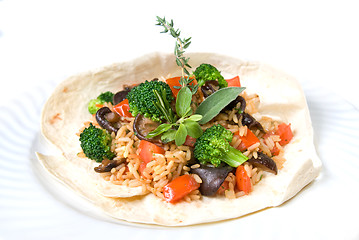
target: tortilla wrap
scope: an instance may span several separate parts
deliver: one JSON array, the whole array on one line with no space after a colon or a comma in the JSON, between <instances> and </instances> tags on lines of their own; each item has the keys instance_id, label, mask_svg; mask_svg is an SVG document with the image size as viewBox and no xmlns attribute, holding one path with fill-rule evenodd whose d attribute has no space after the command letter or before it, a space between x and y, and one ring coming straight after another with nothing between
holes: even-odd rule
<instances>
[{"instance_id":1,"label":"tortilla wrap","mask_svg":"<svg viewBox=\"0 0 359 240\"><path fill-rule=\"evenodd\" d=\"M89 118L87 107L89 100L96 97L100 92L111 91L116 92L122 89L123 85L134 84L162 76L180 76L180 69L176 64L173 54L153 53L131 61L112 65L96 70L70 77L59 85L45 104L42 114L41 127L43 136L59 149L62 154L50 156L37 153L38 158L44 167L59 180L114 218L134 222L172 226L187 225L210 222L239 217L268 207L277 206L291 198L319 175L321 164L314 147L312 125L305 97L299 84L294 78L269 66L252 62L247 62L226 56L209 53L198 53L186 54L190 59L190 65L195 67L203 63L209 63L217 67L225 77L240 76L242 86L246 87L246 91L250 93L256 93L260 96L259 115L254 117L269 116L291 124L294 136L291 142L285 146L285 155L286 161L277 175L268 173L259 183L255 185L252 192L248 195L234 199L228 199L224 197L204 197L200 200L188 203L184 201L174 204L168 203L151 194L136 196L140 193L139 189L113 185L104 181L92 168L97 165L94 161L76 156L81 150L77 132Z\"/></svg>"}]
</instances>

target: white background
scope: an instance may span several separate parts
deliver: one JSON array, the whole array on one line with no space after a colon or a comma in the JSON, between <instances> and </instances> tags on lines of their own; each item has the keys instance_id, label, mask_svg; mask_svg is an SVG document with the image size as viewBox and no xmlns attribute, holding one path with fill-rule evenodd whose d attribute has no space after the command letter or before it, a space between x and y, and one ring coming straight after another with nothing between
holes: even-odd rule
<instances>
[{"instance_id":1,"label":"white background","mask_svg":"<svg viewBox=\"0 0 359 240\"><path fill-rule=\"evenodd\" d=\"M165 16L169 19L174 18L175 27L181 28L183 37L192 37L192 43L188 50L192 52L201 51L225 54L246 60L254 60L269 64L294 76L300 81L318 81L324 88L329 88L359 107L359 96L357 88L359 80L359 40L358 27L359 19L358 8L355 1L196 1L43 1L0 0L0 106L5 105L13 99L21 99L22 94L47 81L60 81L73 74L116 62L134 58L155 51L172 52L175 42L169 35L159 34L161 29L155 25L155 15Z\"/></svg>"},{"instance_id":2,"label":"white background","mask_svg":"<svg viewBox=\"0 0 359 240\"><path fill-rule=\"evenodd\" d=\"M303 190L295 205L288 203L279 208L266 210L270 216L253 214L247 217L236 227L237 221L228 221L221 224L195 226L191 232L198 236L210 227L213 232L228 226L246 235L246 225L266 234L279 234L276 239L288 239L283 233L296 229L290 236L308 240L312 236L326 236L333 232L332 239L342 239L338 236L355 236L349 239L357 239L358 229L354 218L358 211L357 197L353 197L357 190L357 148L345 143L358 138L343 130L358 130L350 116L357 116L357 112L350 114L346 112L335 113L338 107L335 103L339 95L359 108L359 96L358 91L359 73L359 8L354 1L219 1L106 1L80 1L0 0L0 108L21 103L22 95L31 96L30 92L43 84L59 82L74 74L117 62L135 58L154 51L173 52L174 39L168 35L160 34L161 28L155 25L155 15L174 19L175 27L181 28L183 37L193 37L189 52L213 52L230 55L245 60L252 60L267 63L294 76L301 82L330 90L336 96L328 100L328 106L323 109L335 112L316 116L335 116L331 119L317 118L317 127L325 120L323 128L318 128L323 144L317 149L326 157L321 182ZM26 227L15 232L7 231L8 236L22 236L29 232L35 235L26 235L24 239L39 239L38 235L49 233L38 227L49 226L49 232L59 234L58 239L70 233L77 239L84 234L88 237L102 235L98 229L106 229L111 233L117 231L116 238L121 238L128 230L147 238L150 232L122 226L104 224L77 212L52 198L35 198L45 196L33 193L34 185L22 183L20 187L9 178L5 182L9 187L9 200L4 202L12 206L10 218L4 209L0 209L0 218L5 226ZM32 220L32 211L22 212L25 206L18 204L36 199L34 210L41 217ZM293 222L297 223L303 220L286 219L288 211L308 218L297 226L290 226ZM180 228L169 232L173 238L188 237L187 228ZM15 159L24 150L20 148L11 149L3 159ZM11 125L8 131L0 132L1 136L11 136L15 125ZM337 145L347 147L349 157L342 159L342 148ZM18 111L22 106L14 108L22 122L27 116ZM259 216L271 223L257 226ZM6 112L0 111L0 121L6 118ZM27 165L19 168L26 174L29 170ZM77 216L72 219L55 218L59 216ZM24 190L25 195L17 192L28 186L33 187ZM224 240L232 232L222 232ZM284 223L288 231L275 224ZM338 141L334 136L349 136ZM14 146L14 138L9 138L10 146ZM323 131L329 127L335 131ZM77 229L78 224L86 228ZM160 228L155 234L163 233ZM12 199L21 199L11 203ZM12 192L11 186L16 186ZM272 231L273 225L277 231Z\"/></svg>"}]
</instances>

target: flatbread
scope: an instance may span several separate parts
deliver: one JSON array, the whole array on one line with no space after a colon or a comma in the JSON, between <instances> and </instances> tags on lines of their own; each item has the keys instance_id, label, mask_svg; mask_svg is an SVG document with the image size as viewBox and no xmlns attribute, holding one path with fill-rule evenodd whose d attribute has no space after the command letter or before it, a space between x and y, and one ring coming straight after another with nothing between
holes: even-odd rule
<instances>
[{"instance_id":1,"label":"flatbread","mask_svg":"<svg viewBox=\"0 0 359 240\"><path fill-rule=\"evenodd\" d=\"M117 186L107 183L103 183L98 174L93 171L94 161L76 156L81 150L77 133L89 116L87 105L89 100L96 97L100 92L109 91L118 92L124 84L134 84L162 76L180 76L180 71L172 54L154 53L128 62L115 64L93 71L72 76L60 84L55 90L44 106L42 114L41 125L42 135L60 150L61 154L50 156L37 153L38 158L46 170L59 180L114 218L134 222L173 226L187 225L210 222L239 217L268 207L277 206L291 198L319 175L321 163L317 155L313 142L313 130L305 97L299 84L294 78L269 66L254 62L247 62L226 56L209 53L197 53L187 54L190 59L190 65L195 67L203 63L209 63L215 66L226 76L240 76L242 86L246 87L248 93L257 93L261 100L259 107L260 116L255 117L268 116L290 123L294 136L290 144L285 146L285 155L286 161L277 175L268 174L256 185L250 194L236 199L228 199L224 197L204 197L198 201L187 202L183 201L175 204L168 203L151 194L136 196L140 193L140 189ZM107 190L111 197L103 196Z\"/></svg>"}]
</instances>

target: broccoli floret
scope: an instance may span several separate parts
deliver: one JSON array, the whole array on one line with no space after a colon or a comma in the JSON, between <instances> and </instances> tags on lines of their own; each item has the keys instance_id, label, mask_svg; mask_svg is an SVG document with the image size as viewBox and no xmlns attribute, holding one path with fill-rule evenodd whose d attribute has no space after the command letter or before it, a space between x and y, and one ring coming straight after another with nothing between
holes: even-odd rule
<instances>
[{"instance_id":1,"label":"broccoli floret","mask_svg":"<svg viewBox=\"0 0 359 240\"><path fill-rule=\"evenodd\" d=\"M88 105L88 110L91 114L95 114L100 107L96 106L97 105L101 105L107 102L114 104L113 103L113 99L114 93L113 93L109 91L102 93L95 99L90 100L89 104Z\"/></svg>"},{"instance_id":2,"label":"broccoli floret","mask_svg":"<svg viewBox=\"0 0 359 240\"><path fill-rule=\"evenodd\" d=\"M109 91L102 93L98 96L97 100L98 98L100 101L113 103L113 99L114 93L113 93Z\"/></svg>"},{"instance_id":3,"label":"broccoli floret","mask_svg":"<svg viewBox=\"0 0 359 240\"><path fill-rule=\"evenodd\" d=\"M158 109L156 108L155 103L157 99L155 95L154 90L158 90L156 91L161 94L164 89L164 94L169 104L174 98L171 89L167 83L160 81L146 81L131 89L127 96L128 102L129 100L130 111L133 116L137 116L137 114L141 114L145 116L144 117L152 119L154 121L160 122L164 117Z\"/></svg>"},{"instance_id":4,"label":"broccoli floret","mask_svg":"<svg viewBox=\"0 0 359 240\"><path fill-rule=\"evenodd\" d=\"M91 123L89 127L85 128L80 135L81 148L82 148L85 155L89 158L97 162L101 162L105 159L114 159L115 155L111 150L111 144L112 140L111 136L107 131L103 129L97 128Z\"/></svg>"},{"instance_id":5,"label":"broccoli floret","mask_svg":"<svg viewBox=\"0 0 359 240\"><path fill-rule=\"evenodd\" d=\"M218 81L219 87L222 88L227 87L228 85L224 78L218 70L213 66L209 64L204 63L199 66L196 69L193 73L194 74L197 81L199 87L203 86L204 85L206 81L214 80Z\"/></svg>"},{"instance_id":6,"label":"broccoli floret","mask_svg":"<svg viewBox=\"0 0 359 240\"><path fill-rule=\"evenodd\" d=\"M203 164L209 163L217 167L222 161L233 167L237 167L249 159L240 151L232 147L229 143L232 141L233 135L230 131L226 129L221 125L213 125L213 126L205 130L202 136L198 138L195 144L194 153L194 157L196 158Z\"/></svg>"}]
</instances>

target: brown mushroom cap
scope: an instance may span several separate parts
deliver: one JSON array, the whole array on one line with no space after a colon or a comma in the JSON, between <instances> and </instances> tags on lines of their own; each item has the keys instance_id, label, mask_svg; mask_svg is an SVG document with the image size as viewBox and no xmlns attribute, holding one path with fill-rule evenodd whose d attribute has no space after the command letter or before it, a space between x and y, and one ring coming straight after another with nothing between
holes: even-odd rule
<instances>
[{"instance_id":1,"label":"brown mushroom cap","mask_svg":"<svg viewBox=\"0 0 359 240\"><path fill-rule=\"evenodd\" d=\"M122 158L118 160L111 160L107 159L103 160L99 166L94 168L95 171L99 173L108 172L110 172L112 168L114 168L118 166L122 163L125 162L125 158Z\"/></svg>"},{"instance_id":2,"label":"brown mushroom cap","mask_svg":"<svg viewBox=\"0 0 359 240\"><path fill-rule=\"evenodd\" d=\"M101 107L96 113L96 120L101 127L111 133L113 132L117 133L118 129L106 119L106 115L112 112L108 107Z\"/></svg>"},{"instance_id":3,"label":"brown mushroom cap","mask_svg":"<svg viewBox=\"0 0 359 240\"><path fill-rule=\"evenodd\" d=\"M162 145L162 142L160 136L158 136L151 138L146 138L147 134L156 129L160 124L161 123L153 121L150 119L145 117L141 114L138 114L135 119L133 126L134 131L136 136L141 140L145 140L153 143L157 145Z\"/></svg>"},{"instance_id":4,"label":"brown mushroom cap","mask_svg":"<svg viewBox=\"0 0 359 240\"><path fill-rule=\"evenodd\" d=\"M205 165L201 164L199 168L197 168L191 169L191 172L197 174L202 180L202 182L199 189L202 195L207 196L214 196L222 184L225 180L227 176L233 169L233 168L227 165L228 166L223 166L215 167L211 165Z\"/></svg>"},{"instance_id":5,"label":"brown mushroom cap","mask_svg":"<svg viewBox=\"0 0 359 240\"><path fill-rule=\"evenodd\" d=\"M260 168L264 170L272 173L276 175L278 170L277 171L277 166L273 159L269 157L265 154L261 152L258 152L258 157L256 158L253 157L247 161L256 167Z\"/></svg>"}]
</instances>

